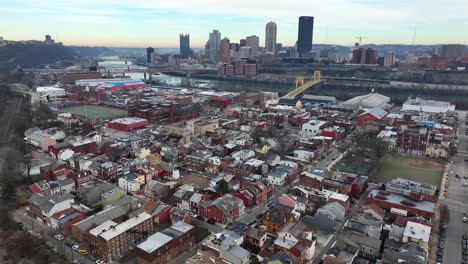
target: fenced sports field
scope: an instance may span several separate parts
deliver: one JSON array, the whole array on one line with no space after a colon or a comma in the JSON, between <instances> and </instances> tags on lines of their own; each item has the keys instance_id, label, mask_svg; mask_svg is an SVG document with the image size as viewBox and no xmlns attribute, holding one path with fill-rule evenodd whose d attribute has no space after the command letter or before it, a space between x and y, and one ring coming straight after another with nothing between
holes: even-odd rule
<instances>
[{"instance_id":1,"label":"fenced sports field","mask_svg":"<svg viewBox=\"0 0 468 264\"><path fill-rule=\"evenodd\" d=\"M72 115L76 115L84 117L87 117L91 119L96 119L100 118L103 119L107 119L121 117L125 116L129 113L125 110L123 110L106 107L99 106L93 105L79 105L81 106L76 106L64 108L59 111L62 113L71 113Z\"/></svg>"},{"instance_id":2,"label":"fenced sports field","mask_svg":"<svg viewBox=\"0 0 468 264\"><path fill-rule=\"evenodd\" d=\"M376 174L376 178L378 181L386 183L393 179L398 177L435 185L440 186L442 176L444 168L444 165L438 161L422 157L407 157L396 155L387 155L382 162Z\"/></svg>"}]
</instances>

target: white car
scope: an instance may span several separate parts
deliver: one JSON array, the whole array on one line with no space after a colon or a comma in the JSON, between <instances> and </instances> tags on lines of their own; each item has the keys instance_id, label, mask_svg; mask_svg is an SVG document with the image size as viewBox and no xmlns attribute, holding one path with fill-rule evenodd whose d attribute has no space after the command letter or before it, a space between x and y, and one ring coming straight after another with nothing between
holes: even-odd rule
<instances>
[{"instance_id":1,"label":"white car","mask_svg":"<svg viewBox=\"0 0 468 264\"><path fill-rule=\"evenodd\" d=\"M96 260L95 263L98 264L104 264L106 263L102 260Z\"/></svg>"},{"instance_id":2,"label":"white car","mask_svg":"<svg viewBox=\"0 0 468 264\"><path fill-rule=\"evenodd\" d=\"M467 222L468 220L468 218L467 217L463 217L462 220L463 222Z\"/></svg>"},{"instance_id":3,"label":"white car","mask_svg":"<svg viewBox=\"0 0 468 264\"><path fill-rule=\"evenodd\" d=\"M64 237L62 235L58 234L56 236L55 234L55 239L59 240L59 241L64 239Z\"/></svg>"},{"instance_id":4,"label":"white car","mask_svg":"<svg viewBox=\"0 0 468 264\"><path fill-rule=\"evenodd\" d=\"M462 184L464 185L462 186L467 187L468 185L466 182Z\"/></svg>"},{"instance_id":5,"label":"white car","mask_svg":"<svg viewBox=\"0 0 468 264\"><path fill-rule=\"evenodd\" d=\"M78 245L73 245L72 248L74 251L78 251L80 249Z\"/></svg>"}]
</instances>

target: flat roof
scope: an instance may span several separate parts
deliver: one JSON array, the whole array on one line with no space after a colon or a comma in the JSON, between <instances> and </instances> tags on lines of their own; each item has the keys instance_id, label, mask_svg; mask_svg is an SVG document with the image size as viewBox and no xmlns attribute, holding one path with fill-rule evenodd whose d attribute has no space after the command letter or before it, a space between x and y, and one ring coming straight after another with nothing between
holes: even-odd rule
<instances>
[{"instance_id":1,"label":"flat roof","mask_svg":"<svg viewBox=\"0 0 468 264\"><path fill-rule=\"evenodd\" d=\"M100 235L103 239L108 240L109 240L121 234L134 227L151 218L151 215L145 212L144 212L132 218L128 219L128 220L105 232Z\"/></svg>"},{"instance_id":2,"label":"flat roof","mask_svg":"<svg viewBox=\"0 0 468 264\"><path fill-rule=\"evenodd\" d=\"M406 201L411 201L414 206L408 206L406 207L410 207L433 214L435 209L435 203L430 201L422 200L415 201L403 195L395 193L389 192L385 193L388 195L385 195L379 194L379 190L374 189L370 191L369 196L370 198L371 196L375 199L380 200L391 203L405 205L401 202ZM380 199L376 196L385 196L385 200Z\"/></svg>"},{"instance_id":3,"label":"flat roof","mask_svg":"<svg viewBox=\"0 0 468 264\"><path fill-rule=\"evenodd\" d=\"M404 236L422 240L426 242L428 242L430 238L431 228L431 227L419 223L408 221L404 231Z\"/></svg>"},{"instance_id":4,"label":"flat roof","mask_svg":"<svg viewBox=\"0 0 468 264\"><path fill-rule=\"evenodd\" d=\"M110 229L112 226L116 226L119 224L111 220L109 220L98 226L93 229L90 230L89 233L94 236L97 236L103 232Z\"/></svg>"},{"instance_id":5,"label":"flat roof","mask_svg":"<svg viewBox=\"0 0 468 264\"><path fill-rule=\"evenodd\" d=\"M144 251L148 253L152 253L153 252L172 240L173 238L160 232L158 232L149 237L143 242L137 246L139 248Z\"/></svg>"},{"instance_id":6,"label":"flat roof","mask_svg":"<svg viewBox=\"0 0 468 264\"><path fill-rule=\"evenodd\" d=\"M135 123L140 122L147 121L147 119L140 118L136 117L126 117L124 118L120 118L112 120L111 123L117 123L126 124L126 125Z\"/></svg>"}]
</instances>

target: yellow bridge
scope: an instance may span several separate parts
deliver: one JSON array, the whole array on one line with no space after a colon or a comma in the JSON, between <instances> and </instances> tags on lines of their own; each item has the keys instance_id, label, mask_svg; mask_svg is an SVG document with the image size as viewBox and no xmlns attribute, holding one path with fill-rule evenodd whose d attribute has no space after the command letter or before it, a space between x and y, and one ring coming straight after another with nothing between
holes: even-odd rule
<instances>
[{"instance_id":1,"label":"yellow bridge","mask_svg":"<svg viewBox=\"0 0 468 264\"><path fill-rule=\"evenodd\" d=\"M308 89L315 85L319 84L321 81L321 72L319 71L315 71L313 77L313 79L308 82L305 82L305 77L301 76L300 77L296 77L294 85L291 91L290 91L282 98L292 98L296 97L307 90Z\"/></svg>"}]
</instances>

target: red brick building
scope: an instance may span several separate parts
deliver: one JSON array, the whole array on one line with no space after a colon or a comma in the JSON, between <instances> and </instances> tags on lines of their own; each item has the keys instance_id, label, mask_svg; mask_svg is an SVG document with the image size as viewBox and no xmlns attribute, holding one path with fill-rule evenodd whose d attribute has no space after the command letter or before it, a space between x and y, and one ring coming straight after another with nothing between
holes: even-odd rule
<instances>
[{"instance_id":1,"label":"red brick building","mask_svg":"<svg viewBox=\"0 0 468 264\"><path fill-rule=\"evenodd\" d=\"M389 210L393 208L399 209L407 211L408 215L413 215L422 216L428 218L432 218L434 215L435 207L435 203L433 202L422 200L413 200L410 198L403 195L384 191L373 189L369 194L366 200L366 204L375 204L380 207L384 209Z\"/></svg>"},{"instance_id":2,"label":"red brick building","mask_svg":"<svg viewBox=\"0 0 468 264\"><path fill-rule=\"evenodd\" d=\"M145 212L144 212L119 224L112 221L108 221L89 231L90 242L93 254L102 259L110 262L114 258L119 258L140 242L153 233L153 227L152 216Z\"/></svg>"},{"instance_id":3,"label":"red brick building","mask_svg":"<svg viewBox=\"0 0 468 264\"><path fill-rule=\"evenodd\" d=\"M108 123L108 127L111 128L123 131L129 131L133 129L140 128L145 126L149 124L147 119L138 118L134 117L132 118L121 118L113 120L112 121Z\"/></svg>"},{"instance_id":4,"label":"red brick building","mask_svg":"<svg viewBox=\"0 0 468 264\"><path fill-rule=\"evenodd\" d=\"M358 126L363 126L367 124L367 123L371 121L378 122L386 122L386 120L387 112L380 108L374 108L372 109L367 111L361 114L357 117L357 122Z\"/></svg>"},{"instance_id":5,"label":"red brick building","mask_svg":"<svg viewBox=\"0 0 468 264\"><path fill-rule=\"evenodd\" d=\"M243 203L242 201L235 197L228 196L224 196L210 202L204 201L200 202L199 209L199 214L204 217L215 221L223 224L236 219L239 215L239 203Z\"/></svg>"},{"instance_id":6,"label":"red brick building","mask_svg":"<svg viewBox=\"0 0 468 264\"><path fill-rule=\"evenodd\" d=\"M149 236L145 241L141 243L135 248L136 260L136 264L154 264L169 263L178 256L183 253L191 250L196 245L195 234L195 228L192 226L181 221L179 221L162 231Z\"/></svg>"}]
</instances>

